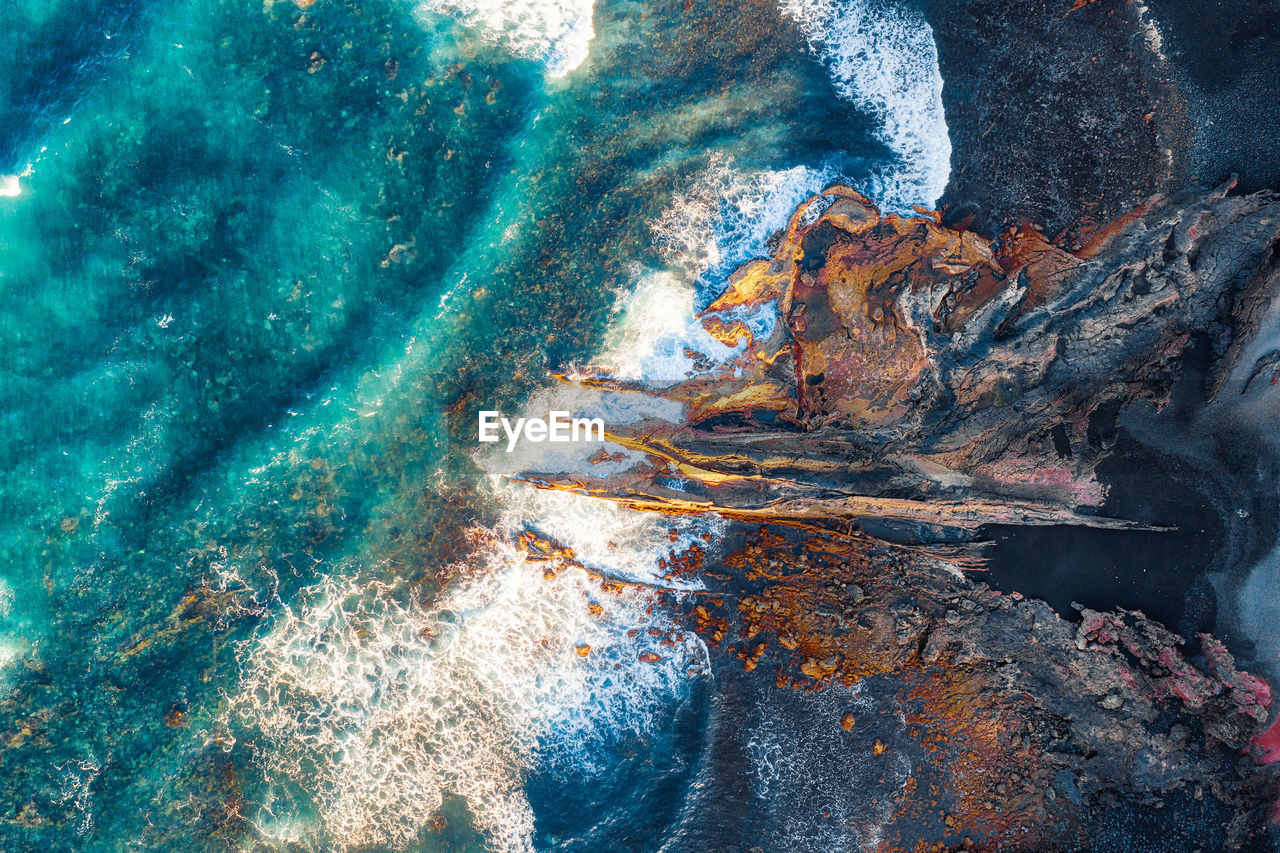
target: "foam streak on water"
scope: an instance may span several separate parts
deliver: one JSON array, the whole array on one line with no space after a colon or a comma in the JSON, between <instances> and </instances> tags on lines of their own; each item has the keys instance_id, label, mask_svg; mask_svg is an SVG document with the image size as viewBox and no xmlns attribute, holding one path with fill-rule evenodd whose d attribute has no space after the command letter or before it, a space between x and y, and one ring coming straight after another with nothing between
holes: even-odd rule
<instances>
[{"instance_id":1,"label":"foam streak on water","mask_svg":"<svg viewBox=\"0 0 1280 853\"><path fill-rule=\"evenodd\" d=\"M514 549L492 539L464 581L439 601L425 604L383 586L330 578L312 588L299 605L284 610L268 633L247 648L242 687L229 703L230 718L262 732L255 746L268 779L279 792L307 790L317 826L298 825L298 793L264 805L254 819L264 839L277 842L330 840L344 849L372 844L404 848L438 809L447 793L464 797L493 850L532 851L533 814L521 785L534 764L590 769L592 757L621 730L644 732L657 708L676 700L690 672L705 667L705 649L692 637L666 646L647 629L669 627L647 612L651 593L638 587L611 593L577 567L530 561ZM661 657L657 663L637 662L650 653Z\"/></svg>"},{"instance_id":2,"label":"foam streak on water","mask_svg":"<svg viewBox=\"0 0 1280 853\"><path fill-rule=\"evenodd\" d=\"M701 284L722 285L729 272L746 260L765 255L767 238L785 227L790 214L797 204L820 191L837 178L836 172L826 167L797 166L783 170L742 171L736 168L731 158L713 154L708 165L693 181L686 191L677 195L660 217L651 224L654 238L672 262Z\"/></svg>"},{"instance_id":3,"label":"foam streak on water","mask_svg":"<svg viewBox=\"0 0 1280 853\"><path fill-rule=\"evenodd\" d=\"M858 108L880 119L879 137L901 161L895 169L876 175L869 190L874 200L886 211L909 212L912 205L935 206L949 180L951 148L942 100L942 79L932 30L918 11L876 0L781 0L781 8L801 26L814 50L826 64L837 92Z\"/></svg>"},{"instance_id":4,"label":"foam streak on water","mask_svg":"<svg viewBox=\"0 0 1280 853\"><path fill-rule=\"evenodd\" d=\"M549 74L556 77L563 76L577 68L589 56L589 44L594 36L592 22L593 0L426 0L419 8L421 12L453 15L465 25L477 28L483 36L522 57L539 60L545 64Z\"/></svg>"}]
</instances>

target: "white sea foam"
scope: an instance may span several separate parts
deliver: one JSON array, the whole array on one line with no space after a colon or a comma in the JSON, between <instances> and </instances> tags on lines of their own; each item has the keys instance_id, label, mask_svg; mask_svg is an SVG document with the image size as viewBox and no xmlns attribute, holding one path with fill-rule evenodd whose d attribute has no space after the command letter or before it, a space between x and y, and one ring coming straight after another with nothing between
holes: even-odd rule
<instances>
[{"instance_id":1,"label":"white sea foam","mask_svg":"<svg viewBox=\"0 0 1280 853\"><path fill-rule=\"evenodd\" d=\"M730 272L746 260L769 255L769 239L783 231L795 206L820 192L837 177L832 169L799 166L783 170L742 171L728 158L713 154L707 167L695 176L686 191L677 194L660 216L650 224L655 241L680 274L656 271L639 272L632 290L624 297L623 306L607 337L598 362L620 378L676 381L730 361L742 348L725 346L708 334L695 314L723 290ZM727 322L740 320L758 337L768 335L777 319L773 305L722 317ZM705 357L700 368L691 355Z\"/></svg>"},{"instance_id":2,"label":"white sea foam","mask_svg":"<svg viewBox=\"0 0 1280 853\"><path fill-rule=\"evenodd\" d=\"M1167 57L1163 49L1163 38L1159 28L1153 19L1150 9L1144 2L1138 2L1136 7L1139 23L1142 28L1145 41L1150 51L1163 62L1167 62Z\"/></svg>"},{"instance_id":3,"label":"white sea foam","mask_svg":"<svg viewBox=\"0 0 1280 853\"><path fill-rule=\"evenodd\" d=\"M683 551L695 543L705 547L704 534L715 540L723 530L724 522L716 516L690 517L662 516L625 509L607 501L566 492L537 489L526 484L509 482L498 485L497 491L508 507L505 525L515 532L531 526L571 548L577 559L587 565L606 571L613 576L640 583L651 583L670 588L695 589L703 587L700 581L679 582L662 578L658 568L658 559Z\"/></svg>"},{"instance_id":4,"label":"white sea foam","mask_svg":"<svg viewBox=\"0 0 1280 853\"><path fill-rule=\"evenodd\" d=\"M731 158L713 155L707 168L697 175L686 192L677 194L670 205L650 226L656 241L670 259L697 280L718 274L722 276L744 261L767 254L767 238L784 228L793 209L802 201L819 192L837 177L831 168L798 166L783 170L742 171L736 168Z\"/></svg>"},{"instance_id":5,"label":"white sea foam","mask_svg":"<svg viewBox=\"0 0 1280 853\"><path fill-rule=\"evenodd\" d=\"M21 184L22 179L30 177L34 174L35 163L27 165L25 169L19 173L0 175L0 197L18 197L23 191ZM37 162L43 158L46 148L41 148Z\"/></svg>"},{"instance_id":6,"label":"white sea foam","mask_svg":"<svg viewBox=\"0 0 1280 853\"><path fill-rule=\"evenodd\" d=\"M487 473L493 494L504 506L499 532L509 538L531 527L571 549L579 562L627 580L673 588L679 585L663 577L658 561L695 544L706 547L706 538L717 540L725 525L718 516L664 516L626 509L608 501L570 492L545 490L508 477L524 472L575 473L601 478L631 467L644 455L608 442L533 443L523 442L510 453L494 450L477 455L476 462ZM570 410L576 415L604 417L610 426L618 422L611 417L619 400L648 401L648 395L607 392L560 383L533 396L521 412L521 416L541 416L553 409ZM590 457L601 449L622 455L622 461L590 462ZM680 406L672 410L664 406L655 411L660 416L680 418ZM680 588L702 588L699 581Z\"/></svg>"},{"instance_id":7,"label":"white sea foam","mask_svg":"<svg viewBox=\"0 0 1280 853\"><path fill-rule=\"evenodd\" d=\"M25 620L19 621L14 618L13 608L15 597L12 587L4 580L0 578L0 692L8 691L11 679L19 664L29 653L31 649L30 641L26 639L32 632L29 622Z\"/></svg>"},{"instance_id":8,"label":"white sea foam","mask_svg":"<svg viewBox=\"0 0 1280 853\"><path fill-rule=\"evenodd\" d=\"M452 15L466 25L474 27L485 37L517 55L543 62L552 76L563 76L578 67L589 56L589 43L595 35L592 24L593 0L427 0L418 9L428 12Z\"/></svg>"},{"instance_id":9,"label":"white sea foam","mask_svg":"<svg viewBox=\"0 0 1280 853\"><path fill-rule=\"evenodd\" d=\"M837 92L860 109L874 115L881 123L879 137L901 160L897 168L874 175L868 190L873 199L886 211L908 212L912 205L935 206L949 179L951 147L941 95L943 84L932 30L919 12L908 7L879 0L780 0L782 10L795 20L807 36L811 47L826 63Z\"/></svg>"},{"instance_id":10,"label":"white sea foam","mask_svg":"<svg viewBox=\"0 0 1280 853\"><path fill-rule=\"evenodd\" d=\"M695 286L668 272L651 272L642 276L626 299L625 306L611 327L596 362L619 378L670 381L683 379L698 371L689 353L697 353L719 362L732 358L737 349L728 347L710 336L695 317Z\"/></svg>"},{"instance_id":11,"label":"white sea foam","mask_svg":"<svg viewBox=\"0 0 1280 853\"><path fill-rule=\"evenodd\" d=\"M69 760L56 767L58 774L58 792L54 797L55 802L69 807L79 816L76 831L78 835L85 836L94 828L94 822L92 785L100 773L102 768L93 757L85 759Z\"/></svg>"},{"instance_id":12,"label":"white sea foam","mask_svg":"<svg viewBox=\"0 0 1280 853\"><path fill-rule=\"evenodd\" d=\"M493 850L532 851L533 815L522 786L533 766L591 771L601 746L622 731L640 732L686 687L689 674L705 668L705 650L692 635L666 646L648 630L675 627L648 612L651 594L639 587L610 593L581 569L527 560L513 548L495 542L462 582L437 602L426 604L377 584L324 580L278 616L269 632L246 647L240 691L229 702L228 721L256 728L259 763L282 796L280 803L266 803L254 820L264 838L282 843L317 830L343 848L379 844L403 849L440 807L446 793L464 797ZM295 786L306 791L319 826L277 819L298 811L297 795L283 794ZM659 655L657 663L640 660L643 654Z\"/></svg>"}]
</instances>

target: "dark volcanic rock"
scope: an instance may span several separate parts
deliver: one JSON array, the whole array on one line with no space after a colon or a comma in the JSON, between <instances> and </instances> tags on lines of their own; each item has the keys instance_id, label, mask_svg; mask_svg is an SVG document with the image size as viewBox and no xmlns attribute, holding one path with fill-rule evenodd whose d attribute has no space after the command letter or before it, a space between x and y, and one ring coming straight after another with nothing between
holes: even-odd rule
<instances>
[{"instance_id":1,"label":"dark volcanic rock","mask_svg":"<svg viewBox=\"0 0 1280 853\"><path fill-rule=\"evenodd\" d=\"M1100 221L1110 220L1164 186L1178 162L1186 132L1185 109L1141 5L1123 0L1094 0L1073 5L1071 0L958 0L930 0L925 13L934 30L944 84L943 100L953 145L951 180L942 201L959 216L977 210L974 228L991 237L1006 220L1028 218L1053 235L1087 217Z\"/></svg>"},{"instance_id":2,"label":"dark volcanic rock","mask_svg":"<svg viewBox=\"0 0 1280 853\"><path fill-rule=\"evenodd\" d=\"M799 692L867 690L894 713L841 725L845 708L819 702L806 726L848 737L848 763L884 759L886 770L849 796L893 806L859 818L876 821L879 850L984 849L1170 849L1144 845L1154 810L1178 825L1155 838L1191 849L1244 849L1262 836L1278 765L1257 764L1249 751L1271 720L1271 689L1240 668L1221 641L1203 632L1190 643L1134 609L1083 609L1075 622L1040 602L994 592L970 576L983 567L982 548L967 537L988 522L1134 527L1089 513L1106 492L1093 476L1116 445L1117 419L1138 401L1170 402L1193 339L1203 340L1196 396L1267 394L1272 385L1248 379L1272 369L1272 356L1250 351L1280 285L1280 199L1270 193L1233 197L1227 185L1216 192L1152 197L1069 250L1032 227L1007 228L992 242L929 217L882 216L854 191L838 186L800 206L772 258L745 264L703 317L709 334L748 345L716 370L661 387L578 373L574 382L682 403L681 423L652 418L618 429L610 438L644 455L629 468L602 478L538 472L530 481L661 513L716 512L740 524L729 535L730 555L704 567L701 548L688 562L708 581L708 594L684 605L689 624L750 684ZM770 306L779 321L758 339L733 314ZM797 742L815 764L826 753Z\"/></svg>"},{"instance_id":3,"label":"dark volcanic rock","mask_svg":"<svg viewBox=\"0 0 1280 853\"><path fill-rule=\"evenodd\" d=\"M1246 0L1240 3L1223 0L1149 0L1150 12L1163 37L1163 49L1188 112L1188 134L1184 140L1186 180L1213 186L1235 173L1244 192L1280 188L1280 157L1276 157L1276 142L1280 137L1280 101L1275 96L1276 81L1280 78L1280 4L1272 0Z\"/></svg>"},{"instance_id":4,"label":"dark volcanic rock","mask_svg":"<svg viewBox=\"0 0 1280 853\"><path fill-rule=\"evenodd\" d=\"M1242 192L1280 188L1280 158L1275 156L1275 140L1280 137L1280 103L1273 95L1280 71L1280 5L1274 0L1149 0L1145 4L1118 0L1041 0L1029 3L1004 0L926 0L925 12L934 30L944 82L943 99L954 148L951 181L942 200L954 222L974 215L973 226L989 236L1010 219L1029 218L1052 234L1086 220L1107 221L1156 190L1219 185L1237 174Z\"/></svg>"},{"instance_id":5,"label":"dark volcanic rock","mask_svg":"<svg viewBox=\"0 0 1280 853\"><path fill-rule=\"evenodd\" d=\"M888 544L863 535L772 525L732 534L733 549L709 579L711 595L689 613L689 621L730 665L736 652L747 673L720 677L764 695L769 686L787 693L831 693L825 703L775 699L815 734L794 744L797 755L807 755L820 784L839 784L839 774L819 761L808 741L826 742L841 764L864 767L876 756L909 755L907 770L871 772L856 801L890 804L867 813L880 850L1101 850L1126 839L1130 849L1156 851L1172 839L1203 850L1245 849L1260 836L1276 770L1240 757L1269 717L1270 690L1264 682L1239 670L1220 642L1204 634L1189 644L1136 611L1084 611L1078 624L1067 621L1042 603L998 594L954 570L965 565L956 552ZM1178 825L1151 836L1140 832L1154 809ZM847 726L841 704L852 695L869 701ZM865 591L862 599L848 596L854 585Z\"/></svg>"}]
</instances>

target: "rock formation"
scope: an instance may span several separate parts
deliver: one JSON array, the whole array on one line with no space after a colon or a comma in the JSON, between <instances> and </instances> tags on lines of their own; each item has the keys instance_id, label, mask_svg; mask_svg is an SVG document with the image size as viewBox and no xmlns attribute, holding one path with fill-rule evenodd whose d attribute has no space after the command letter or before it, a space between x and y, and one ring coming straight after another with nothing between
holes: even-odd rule
<instances>
[{"instance_id":1,"label":"rock formation","mask_svg":"<svg viewBox=\"0 0 1280 853\"><path fill-rule=\"evenodd\" d=\"M635 383L587 370L564 376L565 381L680 402L682 421L650 419L612 430L609 440L642 454L628 470L605 477L529 471L528 481L670 514L715 512L738 523L722 545L728 556L704 567L701 549L672 562L672 573L702 572L709 592L694 602L673 593L668 603L751 677L772 677L780 690L874 683L899 711L921 760L894 798L896 811L880 849L1102 849L1117 815L1161 814L1180 843L1241 849L1258 836L1275 792L1274 767L1254 761L1271 746L1269 686L1243 671L1215 638L1200 634L1194 647L1138 612L1080 610L1074 623L1042 603L997 593L978 580L983 554L974 534L986 523L1135 526L1097 513L1106 493L1095 474L1117 414L1135 399L1166 400L1189 342L1198 334L1212 341L1211 394L1219 393L1238 366L1248 393L1265 393L1274 359L1238 364L1280 280L1280 201L1268 194L1232 197L1229 186L1208 194L1151 200L1067 251L1027 223L1008 227L992 242L923 211L913 217L881 215L859 194L838 185L798 207L771 257L745 264L701 316L705 330L736 351L733 358L673 384ZM865 723L846 713L829 722L846 732ZM887 731L874 754L891 749Z\"/></svg>"},{"instance_id":2,"label":"rock formation","mask_svg":"<svg viewBox=\"0 0 1280 853\"><path fill-rule=\"evenodd\" d=\"M618 380L587 371L563 377L568 381L664 398L684 404L684 422L647 421L612 431L611 441L647 454L647 462L605 481L538 473L540 484L583 490L638 506L676 511L716 510L738 518L882 518L967 529L992 521L1126 526L1128 522L1087 513L1106 496L1093 471L1106 449L1099 435L1123 405L1137 399L1164 400L1177 373L1179 357L1195 333L1211 333L1215 344L1214 388L1229 374L1280 280L1274 251L1280 232L1279 206L1271 196L1229 197L1227 188L1199 197L1156 199L1096 232L1074 253L1055 245L1029 224L1008 228L995 242L942 225L938 216L882 216L853 190L838 186L799 206L772 258L748 263L732 276L729 289L702 314L708 333L739 350L735 358L707 372L664 387ZM767 335L754 335L745 319L773 313L778 318Z\"/></svg>"}]
</instances>

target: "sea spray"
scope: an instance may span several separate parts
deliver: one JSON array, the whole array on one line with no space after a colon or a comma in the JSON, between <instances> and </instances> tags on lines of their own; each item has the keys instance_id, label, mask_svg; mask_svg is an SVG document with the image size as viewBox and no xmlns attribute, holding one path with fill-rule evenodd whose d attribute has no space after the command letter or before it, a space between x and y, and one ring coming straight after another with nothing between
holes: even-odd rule
<instances>
[{"instance_id":1,"label":"sea spray","mask_svg":"<svg viewBox=\"0 0 1280 853\"><path fill-rule=\"evenodd\" d=\"M839 176L829 167L796 166L788 169L745 171L736 167L732 158L712 153L708 164L650 225L654 239L673 265L704 285L722 281L731 270L746 260L766 254L766 242L770 236L784 228L790 213L799 202L819 192Z\"/></svg>"},{"instance_id":2,"label":"sea spray","mask_svg":"<svg viewBox=\"0 0 1280 853\"><path fill-rule=\"evenodd\" d=\"M802 201L818 193L839 177L833 168L801 166L777 170L739 170L731 158L712 153L704 167L649 225L655 244L672 268L668 270L636 269L627 290L619 294L620 306L595 363L600 369L618 378L662 383L677 381L724 366L741 353L742 346L728 346L707 333L697 314L725 289L729 272L748 259L767 255L768 240L784 230L792 210ZM722 320L742 322L757 338L769 335L777 318L772 305L753 310L739 310Z\"/></svg>"},{"instance_id":3,"label":"sea spray","mask_svg":"<svg viewBox=\"0 0 1280 853\"><path fill-rule=\"evenodd\" d=\"M452 15L465 25L476 28L485 38L498 44L518 56L543 62L551 76L564 76L578 67L589 56L589 44L594 36L592 22L593 0L427 0L419 8L419 15L439 13Z\"/></svg>"},{"instance_id":4,"label":"sea spray","mask_svg":"<svg viewBox=\"0 0 1280 853\"><path fill-rule=\"evenodd\" d=\"M859 109L876 117L881 123L878 136L900 160L894 167L874 174L866 189L882 210L908 213L913 205L935 206L949 180L951 147L942 99L943 84L932 29L917 10L876 0L781 0L781 8L801 26L812 48L828 68L836 91Z\"/></svg>"},{"instance_id":5,"label":"sea spray","mask_svg":"<svg viewBox=\"0 0 1280 853\"><path fill-rule=\"evenodd\" d=\"M590 772L597 752L621 733L646 731L656 711L677 698L689 676L705 669L705 648L651 611L651 592L642 586L616 586L560 560L531 560L504 539L473 531L478 556L458 573L464 579L436 602L424 602L402 588L329 577L275 617L268 630L244 646L241 688L228 701L226 720L233 730L252 731L251 743L271 791L306 790L317 825L275 820L298 811L291 797L263 803L254 821L265 840L328 839L343 849L380 844L399 849L410 843L451 793L464 797L492 850L532 851L533 815L522 785L534 764Z\"/></svg>"},{"instance_id":6,"label":"sea spray","mask_svg":"<svg viewBox=\"0 0 1280 853\"><path fill-rule=\"evenodd\" d=\"M694 285L666 271L651 271L642 274L624 299L624 305L607 333L603 348L594 361L615 377L634 380L677 381L706 370L690 354L696 354L716 363L728 360L737 351L715 339L704 330L696 317Z\"/></svg>"}]
</instances>

